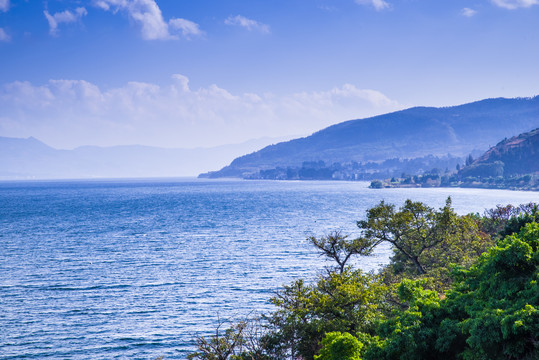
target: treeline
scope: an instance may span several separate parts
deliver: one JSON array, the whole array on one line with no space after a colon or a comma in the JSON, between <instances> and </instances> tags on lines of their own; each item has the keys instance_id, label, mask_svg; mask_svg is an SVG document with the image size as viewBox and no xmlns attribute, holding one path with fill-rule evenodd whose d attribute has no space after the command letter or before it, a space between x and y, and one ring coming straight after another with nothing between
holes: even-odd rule
<instances>
[{"instance_id":1,"label":"treeline","mask_svg":"<svg viewBox=\"0 0 539 360\"><path fill-rule=\"evenodd\" d=\"M357 162L353 161L344 163L336 162L329 164L321 160L317 161L304 161L301 166L277 167L270 169L259 170L248 174L243 177L250 179L285 180L363 180L382 179L387 177L398 176L404 173L409 173L420 174L432 172L434 170L440 172L449 172L449 169L454 169L463 159L449 154L442 157L430 155L418 158L408 159L393 158L378 162Z\"/></svg>"},{"instance_id":2,"label":"treeline","mask_svg":"<svg viewBox=\"0 0 539 360\"><path fill-rule=\"evenodd\" d=\"M394 177L384 180L372 180L370 187L373 188L409 187L467 187L497 189L532 190L539 190L539 173L508 176L497 176L479 175L465 171L454 173L443 173L431 171L422 175L406 175L404 174L400 177Z\"/></svg>"},{"instance_id":3,"label":"treeline","mask_svg":"<svg viewBox=\"0 0 539 360\"><path fill-rule=\"evenodd\" d=\"M539 205L532 203L516 207L510 205L489 210L482 214L457 215L452 208L450 197L442 209L433 209L420 202L407 201L399 208L383 202L368 210L365 219L357 222L362 235L354 240L336 231L322 238L309 238L316 251L334 263L313 284L301 279L285 286L270 299L276 308L273 312L254 319L246 319L233 323L220 322L214 336L197 337L197 350L189 355L188 359L273 360L295 359L310 360L450 359L539 359ZM381 243L390 243L393 249L391 261L376 274L363 272L349 265L351 257L371 255Z\"/></svg>"}]
</instances>

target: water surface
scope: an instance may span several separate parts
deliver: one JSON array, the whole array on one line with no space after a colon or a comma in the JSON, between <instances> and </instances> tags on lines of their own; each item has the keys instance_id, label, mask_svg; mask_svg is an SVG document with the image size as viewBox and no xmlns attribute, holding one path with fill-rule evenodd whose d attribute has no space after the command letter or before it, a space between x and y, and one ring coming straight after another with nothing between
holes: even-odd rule
<instances>
[{"instance_id":1,"label":"water surface","mask_svg":"<svg viewBox=\"0 0 539 360\"><path fill-rule=\"evenodd\" d=\"M218 318L238 317L252 311L265 312L272 311L268 301L273 291L299 277L313 279L326 265L306 241L308 235L322 235L334 230L357 235L356 220L363 218L366 209L383 200L400 205L407 197L437 207L442 207L449 195L458 213L481 212L497 204L539 202L539 193L495 190L457 189L368 189L365 182L290 182L184 180L0 182L0 333L0 359L28 358L45 359L154 359L161 355L168 359L183 359L192 345L193 335L210 331ZM360 261L356 264L366 271L375 270L388 261L390 250L382 246L375 256Z\"/></svg>"}]
</instances>

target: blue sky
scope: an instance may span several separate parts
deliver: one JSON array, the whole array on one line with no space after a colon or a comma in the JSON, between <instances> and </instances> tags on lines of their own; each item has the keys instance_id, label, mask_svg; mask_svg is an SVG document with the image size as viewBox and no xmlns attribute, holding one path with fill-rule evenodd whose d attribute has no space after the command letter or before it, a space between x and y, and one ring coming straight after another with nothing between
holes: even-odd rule
<instances>
[{"instance_id":1,"label":"blue sky","mask_svg":"<svg viewBox=\"0 0 539 360\"><path fill-rule=\"evenodd\" d=\"M0 0L0 136L25 137L34 136L55 147L68 148L89 144L96 145L140 144L170 147L198 147L241 142L252 138L304 135L341 121L374 115L416 105L447 106L492 97L527 97L539 94L539 0L434 1L430 0L165 0L26 1Z\"/></svg>"}]
</instances>

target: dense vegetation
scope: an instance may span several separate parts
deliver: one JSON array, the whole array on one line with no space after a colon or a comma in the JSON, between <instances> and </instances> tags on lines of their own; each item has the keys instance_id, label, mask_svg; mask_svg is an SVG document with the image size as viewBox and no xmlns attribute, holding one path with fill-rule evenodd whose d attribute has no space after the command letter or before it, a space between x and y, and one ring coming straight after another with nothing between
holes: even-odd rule
<instances>
[{"instance_id":1,"label":"dense vegetation","mask_svg":"<svg viewBox=\"0 0 539 360\"><path fill-rule=\"evenodd\" d=\"M515 207L510 205L489 210L483 214L456 215L449 199L444 207L437 210L419 202L407 201L399 208L383 202L367 211L366 218L357 223L362 235L354 240L338 232L322 237L309 239L320 254L334 262L313 284L300 280L284 287L271 299L276 311L257 319L241 321L221 330L224 323L220 323L214 336L197 338L198 351L189 355L189 359L255 360L302 359L308 360L413 359L539 359L539 206L532 203ZM369 256L380 243L391 243L394 252L391 262L376 274L363 272L350 266L348 261L354 256Z\"/></svg>"},{"instance_id":2,"label":"dense vegetation","mask_svg":"<svg viewBox=\"0 0 539 360\"><path fill-rule=\"evenodd\" d=\"M394 158L385 160L381 162L371 162L360 163L353 161L343 163L337 162L331 164L327 164L323 161L304 161L301 166L275 167L277 168L265 169L244 175L246 179L289 180L362 180L383 179L389 177L399 176L404 173L408 174L422 172L426 169L451 169L455 168L457 164L461 163L464 158L454 157L449 154L444 156L435 156L431 155L410 159L404 159Z\"/></svg>"},{"instance_id":3,"label":"dense vegetation","mask_svg":"<svg viewBox=\"0 0 539 360\"><path fill-rule=\"evenodd\" d=\"M482 173L482 175L473 176L469 173L465 172L465 176L455 173L442 173L438 171L432 171L421 175L405 175L401 177L394 177L384 180L375 180L371 181L371 188L413 187L461 187L480 188L499 189L530 190L535 191L539 190L539 172L519 175L503 176L491 176L486 173ZM496 166L499 164L495 163L493 164L482 164L472 166L479 171L490 166Z\"/></svg>"}]
</instances>

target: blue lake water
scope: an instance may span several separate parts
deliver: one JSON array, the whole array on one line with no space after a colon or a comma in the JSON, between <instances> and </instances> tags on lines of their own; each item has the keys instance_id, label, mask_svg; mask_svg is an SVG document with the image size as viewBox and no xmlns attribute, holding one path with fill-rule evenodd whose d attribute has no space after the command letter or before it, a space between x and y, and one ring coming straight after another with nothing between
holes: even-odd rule
<instances>
[{"instance_id":1,"label":"blue lake water","mask_svg":"<svg viewBox=\"0 0 539 360\"><path fill-rule=\"evenodd\" d=\"M217 319L240 317L253 311L268 312L272 309L268 301L273 291L299 277L313 279L326 265L306 241L308 235L323 235L335 229L357 236L356 220L363 218L366 209L383 200L400 205L408 198L425 202L434 207L442 207L450 194L457 213L480 212L497 204L539 202L539 193L496 190L459 189L368 189L365 182L289 182L181 180L170 180L7 182L0 183L0 359L154 359L162 355L167 359L184 359L195 335L210 332ZM388 261L390 249L382 246L374 257L358 260L355 265L367 271L375 270Z\"/></svg>"}]
</instances>

